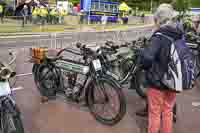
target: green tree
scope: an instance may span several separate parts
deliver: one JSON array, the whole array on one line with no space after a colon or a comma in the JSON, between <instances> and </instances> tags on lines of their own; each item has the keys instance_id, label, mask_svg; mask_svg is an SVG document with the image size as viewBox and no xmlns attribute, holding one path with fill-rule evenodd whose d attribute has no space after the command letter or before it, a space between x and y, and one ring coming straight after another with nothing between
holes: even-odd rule
<instances>
[{"instance_id":1,"label":"green tree","mask_svg":"<svg viewBox=\"0 0 200 133\"><path fill-rule=\"evenodd\" d=\"M174 2L174 6L176 10L180 12L181 14L185 14L190 8L190 0L175 0Z\"/></svg>"},{"instance_id":2,"label":"green tree","mask_svg":"<svg viewBox=\"0 0 200 133\"><path fill-rule=\"evenodd\" d=\"M191 7L193 7L200 8L200 0L191 0Z\"/></svg>"},{"instance_id":3,"label":"green tree","mask_svg":"<svg viewBox=\"0 0 200 133\"><path fill-rule=\"evenodd\" d=\"M80 2L80 0L68 0L71 2L75 5L79 4Z\"/></svg>"}]
</instances>

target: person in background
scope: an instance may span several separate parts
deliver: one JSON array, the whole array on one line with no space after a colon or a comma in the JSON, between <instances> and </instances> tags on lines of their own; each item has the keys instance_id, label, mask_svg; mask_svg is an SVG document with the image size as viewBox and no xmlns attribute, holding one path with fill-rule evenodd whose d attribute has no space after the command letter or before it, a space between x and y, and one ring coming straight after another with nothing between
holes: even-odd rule
<instances>
[{"instance_id":1,"label":"person in background","mask_svg":"<svg viewBox=\"0 0 200 133\"><path fill-rule=\"evenodd\" d=\"M102 24L105 25L107 24L107 20L108 16L107 18L106 14L104 14L101 19Z\"/></svg>"},{"instance_id":2,"label":"person in background","mask_svg":"<svg viewBox=\"0 0 200 133\"><path fill-rule=\"evenodd\" d=\"M198 34L198 30L200 23L200 16L198 15L197 15L193 18L192 23L193 21L192 26L196 34Z\"/></svg>"},{"instance_id":3,"label":"person in background","mask_svg":"<svg viewBox=\"0 0 200 133\"><path fill-rule=\"evenodd\" d=\"M40 10L41 24L44 26L47 21L47 17L48 13L47 7L46 9L44 6L41 6Z\"/></svg>"},{"instance_id":4,"label":"person in background","mask_svg":"<svg viewBox=\"0 0 200 133\"><path fill-rule=\"evenodd\" d=\"M51 22L50 11L50 7L51 6L47 5L47 12L48 10L47 19L47 23L50 23Z\"/></svg>"},{"instance_id":5,"label":"person in background","mask_svg":"<svg viewBox=\"0 0 200 133\"><path fill-rule=\"evenodd\" d=\"M176 101L176 92L172 91L170 91L167 87L162 84L161 78L167 70L168 68L168 59L170 51L171 41L164 37L156 35L156 33L161 33L174 39L174 40L183 39L183 32L179 29L177 27L176 23L174 22L174 18L178 16L177 12L174 11L172 6L168 4L161 4L157 9L155 13L154 14L154 18L156 30L150 40L150 42L149 46L142 51L140 53L140 63L142 64L143 68L147 70L147 74L148 84L149 88L147 93L148 109L148 133L157 133L161 130L161 133L172 133L173 131L173 111L172 111ZM161 115L162 117L162 123L161 120Z\"/></svg>"},{"instance_id":6,"label":"person in background","mask_svg":"<svg viewBox=\"0 0 200 133\"><path fill-rule=\"evenodd\" d=\"M37 22L39 19L39 15L40 13L39 12L40 10L38 6L37 5L34 9L33 7L32 14L32 18L33 22L32 20L33 24L37 24Z\"/></svg>"},{"instance_id":7,"label":"person in background","mask_svg":"<svg viewBox=\"0 0 200 133\"><path fill-rule=\"evenodd\" d=\"M50 20L51 24L57 24L58 21L57 20L58 12L56 8L52 8L54 9L51 9L50 13L50 17L51 19Z\"/></svg>"},{"instance_id":8,"label":"person in background","mask_svg":"<svg viewBox=\"0 0 200 133\"><path fill-rule=\"evenodd\" d=\"M145 15L143 11L141 15L142 22L144 25L145 21Z\"/></svg>"},{"instance_id":9,"label":"person in background","mask_svg":"<svg viewBox=\"0 0 200 133\"><path fill-rule=\"evenodd\" d=\"M0 6L0 15L1 23L5 22L3 21L4 13L4 7L1 3Z\"/></svg>"},{"instance_id":10,"label":"person in background","mask_svg":"<svg viewBox=\"0 0 200 133\"><path fill-rule=\"evenodd\" d=\"M80 24L83 24L84 20L84 11L82 9L80 12Z\"/></svg>"},{"instance_id":11,"label":"person in background","mask_svg":"<svg viewBox=\"0 0 200 133\"><path fill-rule=\"evenodd\" d=\"M23 22L24 20L24 24L27 24L28 14L28 6L26 5L24 5L22 12L22 14L24 18Z\"/></svg>"},{"instance_id":12,"label":"person in background","mask_svg":"<svg viewBox=\"0 0 200 133\"><path fill-rule=\"evenodd\" d=\"M64 18L67 14L68 13L64 10L66 9L61 9L60 12L60 20L59 20L61 24L64 24Z\"/></svg>"}]
</instances>

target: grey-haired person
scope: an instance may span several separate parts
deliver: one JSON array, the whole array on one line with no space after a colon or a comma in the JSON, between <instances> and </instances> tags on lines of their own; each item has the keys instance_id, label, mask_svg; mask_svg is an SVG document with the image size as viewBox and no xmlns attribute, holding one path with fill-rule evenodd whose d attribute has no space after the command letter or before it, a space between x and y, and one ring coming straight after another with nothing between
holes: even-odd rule
<instances>
[{"instance_id":1,"label":"grey-haired person","mask_svg":"<svg viewBox=\"0 0 200 133\"><path fill-rule=\"evenodd\" d=\"M173 8L170 4L161 4L157 9L154 15L154 20L156 29L150 40L149 46L143 50L140 54L141 58L140 62L147 71L146 75L148 83L147 97L148 105L148 133L157 133L161 130L161 133L173 133L173 108L176 102L176 92L170 90L163 85L161 79L163 75L167 72L170 52L171 41L164 37L158 35L155 33L161 33L174 39L174 40L183 39L183 34L182 30L178 28L175 21L178 14ZM161 118L162 115L162 120Z\"/></svg>"}]
</instances>

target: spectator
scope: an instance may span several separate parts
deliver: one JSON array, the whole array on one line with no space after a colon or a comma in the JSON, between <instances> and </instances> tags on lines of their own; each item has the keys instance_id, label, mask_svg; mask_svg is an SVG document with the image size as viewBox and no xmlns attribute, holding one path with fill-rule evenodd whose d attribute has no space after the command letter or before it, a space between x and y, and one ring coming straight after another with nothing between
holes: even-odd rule
<instances>
[{"instance_id":1,"label":"spectator","mask_svg":"<svg viewBox=\"0 0 200 133\"><path fill-rule=\"evenodd\" d=\"M3 23L4 11L4 6L0 4L0 15L1 23Z\"/></svg>"},{"instance_id":2,"label":"spectator","mask_svg":"<svg viewBox=\"0 0 200 133\"><path fill-rule=\"evenodd\" d=\"M150 43L148 47L144 49L145 50L141 52L141 63L146 71L147 69L147 74L148 84L149 88L147 93L148 105L148 133L158 133L160 129L161 121L161 113L162 115L162 127L161 132L164 133L172 133L173 128L172 124L173 114L172 110L175 104L176 98L176 93L172 91L170 91L167 87L162 84L161 78L167 70L168 63L168 59L170 51L171 42L167 38L155 35L158 32L170 37L174 39L174 40L181 39L182 39L183 35L183 32L179 29L177 28L176 24L173 20L178 14L173 9L171 5L167 4L163 4L158 7L158 8L154 16L155 25L157 29L154 33L150 40Z\"/></svg>"},{"instance_id":3,"label":"spectator","mask_svg":"<svg viewBox=\"0 0 200 133\"><path fill-rule=\"evenodd\" d=\"M144 25L145 21L145 16L144 11L141 15L142 22Z\"/></svg>"},{"instance_id":4,"label":"spectator","mask_svg":"<svg viewBox=\"0 0 200 133\"><path fill-rule=\"evenodd\" d=\"M59 22L60 24L64 24L64 18L67 14L65 10L66 9L61 9L60 11L59 18Z\"/></svg>"},{"instance_id":5,"label":"spectator","mask_svg":"<svg viewBox=\"0 0 200 133\"><path fill-rule=\"evenodd\" d=\"M80 12L80 24L83 24L84 20L84 15L85 17L84 12L82 9Z\"/></svg>"},{"instance_id":6,"label":"spectator","mask_svg":"<svg viewBox=\"0 0 200 133\"><path fill-rule=\"evenodd\" d=\"M32 11L32 14L33 24L36 24L39 19L39 11L40 11L39 7L35 7Z\"/></svg>"},{"instance_id":7,"label":"spectator","mask_svg":"<svg viewBox=\"0 0 200 133\"><path fill-rule=\"evenodd\" d=\"M192 19L193 23L192 26L195 31L196 35L198 33L198 29L200 24L200 16L196 15L193 19L193 21Z\"/></svg>"},{"instance_id":8,"label":"spectator","mask_svg":"<svg viewBox=\"0 0 200 133\"><path fill-rule=\"evenodd\" d=\"M27 24L28 14L28 9L27 5L24 5L23 9L22 9L21 13L24 19L23 18L23 23Z\"/></svg>"},{"instance_id":9,"label":"spectator","mask_svg":"<svg viewBox=\"0 0 200 133\"><path fill-rule=\"evenodd\" d=\"M51 9L50 14L50 19L51 17L50 21L51 19L51 24L57 24L58 22L58 10L56 8L52 8L54 9Z\"/></svg>"},{"instance_id":10,"label":"spectator","mask_svg":"<svg viewBox=\"0 0 200 133\"><path fill-rule=\"evenodd\" d=\"M41 24L44 26L47 21L47 17L48 13L47 7L46 9L44 6L41 6L40 10Z\"/></svg>"},{"instance_id":11,"label":"spectator","mask_svg":"<svg viewBox=\"0 0 200 133\"><path fill-rule=\"evenodd\" d=\"M107 19L108 17L104 14L102 17L101 21L103 25L106 25L107 23Z\"/></svg>"}]
</instances>

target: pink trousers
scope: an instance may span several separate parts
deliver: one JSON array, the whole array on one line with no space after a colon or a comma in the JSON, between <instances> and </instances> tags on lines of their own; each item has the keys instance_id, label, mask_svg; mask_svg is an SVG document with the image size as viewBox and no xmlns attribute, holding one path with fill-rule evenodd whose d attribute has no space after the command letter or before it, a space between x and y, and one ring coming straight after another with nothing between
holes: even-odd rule
<instances>
[{"instance_id":1,"label":"pink trousers","mask_svg":"<svg viewBox=\"0 0 200 133\"><path fill-rule=\"evenodd\" d=\"M149 110L148 126L148 133L158 133L160 130L161 132L159 133L172 133L173 131L173 107L175 103L176 99L176 94L175 92L167 91L161 91L155 88L150 88L147 93L148 97L148 106ZM162 116L162 122L161 120L161 114ZM161 124L162 123L162 126Z\"/></svg>"}]
</instances>

